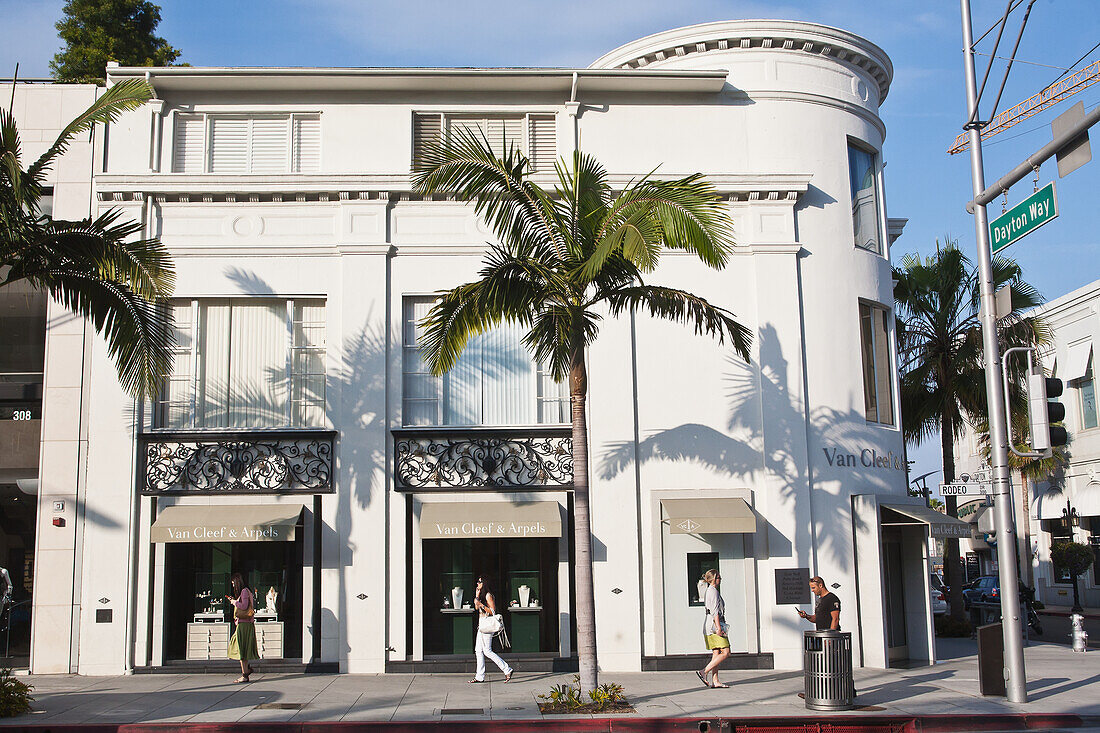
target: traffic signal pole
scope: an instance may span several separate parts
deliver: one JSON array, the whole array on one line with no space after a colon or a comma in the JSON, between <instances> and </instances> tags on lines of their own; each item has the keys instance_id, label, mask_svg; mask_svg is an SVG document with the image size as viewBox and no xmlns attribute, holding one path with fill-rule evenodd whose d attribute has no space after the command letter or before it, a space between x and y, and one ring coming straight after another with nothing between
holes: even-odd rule
<instances>
[{"instance_id":1,"label":"traffic signal pole","mask_svg":"<svg viewBox=\"0 0 1100 733\"><path fill-rule=\"evenodd\" d=\"M983 333L986 387L990 436L995 526L997 534L997 546L1007 699L1011 702L1027 702L1026 684L1022 643L1022 628L1016 570L1016 535L1012 513L1012 496L1007 454L1008 434L1001 376L999 346L997 337L995 301L987 211L984 202L974 205L981 305L980 319ZM960 0L964 41L964 57L967 103L967 129L969 136L973 195L977 201L985 188L973 47L973 36L970 0Z\"/></svg>"}]
</instances>

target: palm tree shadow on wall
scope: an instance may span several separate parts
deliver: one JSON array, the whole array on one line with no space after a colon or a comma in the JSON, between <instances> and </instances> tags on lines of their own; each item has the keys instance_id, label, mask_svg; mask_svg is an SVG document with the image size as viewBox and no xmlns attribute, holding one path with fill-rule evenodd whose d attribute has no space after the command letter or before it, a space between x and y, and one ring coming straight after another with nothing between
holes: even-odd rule
<instances>
[{"instance_id":1,"label":"palm tree shadow on wall","mask_svg":"<svg viewBox=\"0 0 1100 733\"><path fill-rule=\"evenodd\" d=\"M877 493L890 491L889 472L885 469L829 467L821 451L857 454L866 445L877 445L885 428L868 425L862 410L825 407L810 408L808 417L801 400L788 385L789 366L774 326L768 324L758 332L758 364L746 363L732 355L726 355L725 398L730 408L725 432L694 422L651 432L639 441L636 453L639 463L660 461L693 463L727 479L739 479L764 487L758 491L776 490L784 499L793 500L809 486L814 491L838 495ZM819 563L828 557L830 565L846 571L853 566L852 530L863 531L864 520L824 516L819 502L815 518ZM607 443L600 457L599 478L609 480L630 468L636 459L634 441ZM767 524L770 557L791 557L791 541L759 514L758 519Z\"/></svg>"}]
</instances>

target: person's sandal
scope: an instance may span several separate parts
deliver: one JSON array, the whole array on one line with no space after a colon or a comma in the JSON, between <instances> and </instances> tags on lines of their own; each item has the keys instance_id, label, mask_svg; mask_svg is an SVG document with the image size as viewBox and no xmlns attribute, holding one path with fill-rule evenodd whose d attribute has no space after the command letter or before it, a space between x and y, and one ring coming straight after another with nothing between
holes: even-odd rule
<instances>
[{"instance_id":1,"label":"person's sandal","mask_svg":"<svg viewBox=\"0 0 1100 733\"><path fill-rule=\"evenodd\" d=\"M483 680L479 680L475 678L476 679L471 679L467 681L470 683L482 683L486 682Z\"/></svg>"},{"instance_id":2,"label":"person's sandal","mask_svg":"<svg viewBox=\"0 0 1100 733\"><path fill-rule=\"evenodd\" d=\"M239 684L248 683L249 681L248 676L246 675L242 675L241 677L237 678L234 682L234 684Z\"/></svg>"},{"instance_id":3,"label":"person's sandal","mask_svg":"<svg viewBox=\"0 0 1100 733\"><path fill-rule=\"evenodd\" d=\"M705 687L711 687L707 678L710 675L707 675L701 671L696 671L696 675Z\"/></svg>"},{"instance_id":4,"label":"person's sandal","mask_svg":"<svg viewBox=\"0 0 1100 733\"><path fill-rule=\"evenodd\" d=\"M511 671L505 675L504 680L505 683L510 682L511 678L512 678L513 672Z\"/></svg>"}]
</instances>

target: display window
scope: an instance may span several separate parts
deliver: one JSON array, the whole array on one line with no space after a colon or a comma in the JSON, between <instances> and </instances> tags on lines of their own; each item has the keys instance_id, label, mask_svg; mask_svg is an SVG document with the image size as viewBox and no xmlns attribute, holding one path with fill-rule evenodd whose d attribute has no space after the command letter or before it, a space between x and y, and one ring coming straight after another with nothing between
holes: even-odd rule
<instances>
[{"instance_id":1,"label":"display window","mask_svg":"<svg viewBox=\"0 0 1100 733\"><path fill-rule=\"evenodd\" d=\"M171 543L165 545L165 660L226 658L220 647L231 631L232 606L224 597L231 594L230 577L235 572L239 572L255 596L256 628L262 658L302 658L302 584L303 550L301 540L285 542L199 543Z\"/></svg>"},{"instance_id":2,"label":"display window","mask_svg":"<svg viewBox=\"0 0 1100 733\"><path fill-rule=\"evenodd\" d=\"M503 617L512 646L510 651L522 653L557 652L559 648L558 610L558 539L436 539L423 541L424 656L472 654L477 620L472 601L477 579L480 575L489 575L497 610Z\"/></svg>"}]
</instances>

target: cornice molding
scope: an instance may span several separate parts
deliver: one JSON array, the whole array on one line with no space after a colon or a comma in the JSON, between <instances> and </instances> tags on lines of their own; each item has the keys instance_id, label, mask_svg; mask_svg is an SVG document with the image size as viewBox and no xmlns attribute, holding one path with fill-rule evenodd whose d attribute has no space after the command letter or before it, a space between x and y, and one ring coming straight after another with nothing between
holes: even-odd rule
<instances>
[{"instance_id":1,"label":"cornice molding","mask_svg":"<svg viewBox=\"0 0 1100 733\"><path fill-rule=\"evenodd\" d=\"M155 203L330 203L337 204L409 202L457 202L454 197L440 194L424 197L415 193L408 175L318 176L291 175L279 176L222 176L175 174L100 174L95 177L96 196L99 202L115 204L140 201L147 197ZM812 176L808 174L714 174L705 177L727 201L794 202L807 191ZM611 174L608 180L613 188L621 189L647 175L641 172L634 174ZM532 177L533 182L548 186L557 179L545 175ZM649 176L657 180L671 180L687 174L663 173Z\"/></svg>"},{"instance_id":2,"label":"cornice molding","mask_svg":"<svg viewBox=\"0 0 1100 733\"><path fill-rule=\"evenodd\" d=\"M893 75L892 63L885 51L870 41L842 29L807 22L758 19L706 23L662 32L625 44L594 61L589 68L638 69L659 66L663 61L718 51L761 51L817 55L860 70L878 83L880 103L886 98Z\"/></svg>"}]
</instances>

